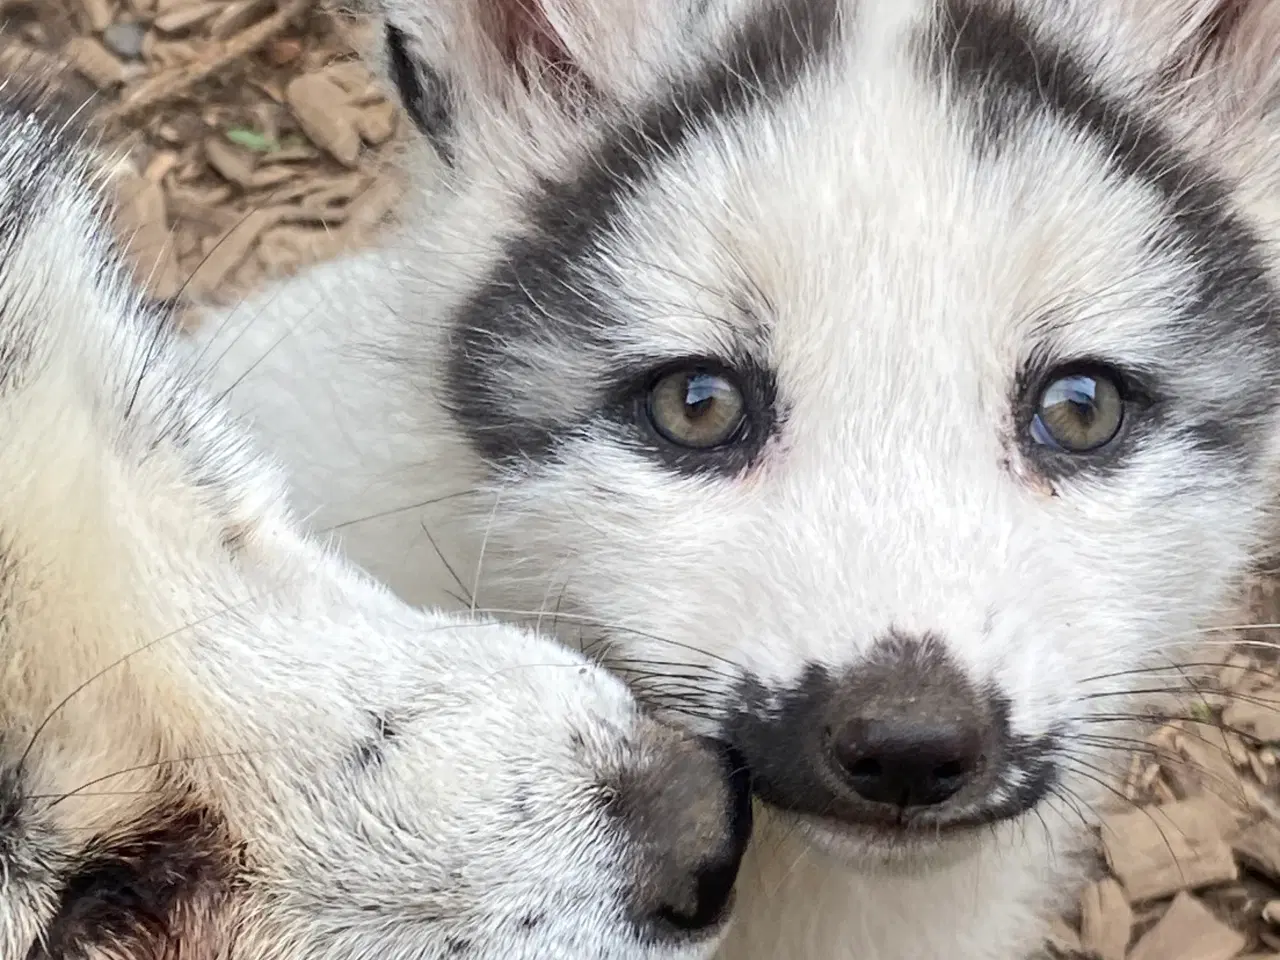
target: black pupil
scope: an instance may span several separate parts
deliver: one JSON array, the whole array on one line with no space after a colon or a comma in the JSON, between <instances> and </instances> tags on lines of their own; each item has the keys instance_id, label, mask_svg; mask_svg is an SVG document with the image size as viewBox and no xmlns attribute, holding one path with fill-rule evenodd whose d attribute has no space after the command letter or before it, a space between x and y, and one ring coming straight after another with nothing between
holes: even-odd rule
<instances>
[{"instance_id":1,"label":"black pupil","mask_svg":"<svg viewBox=\"0 0 1280 960\"><path fill-rule=\"evenodd\" d=\"M1091 400L1077 400L1074 399L1066 401L1074 412L1081 425L1087 428L1092 427L1096 419L1098 410L1096 404Z\"/></svg>"}]
</instances>

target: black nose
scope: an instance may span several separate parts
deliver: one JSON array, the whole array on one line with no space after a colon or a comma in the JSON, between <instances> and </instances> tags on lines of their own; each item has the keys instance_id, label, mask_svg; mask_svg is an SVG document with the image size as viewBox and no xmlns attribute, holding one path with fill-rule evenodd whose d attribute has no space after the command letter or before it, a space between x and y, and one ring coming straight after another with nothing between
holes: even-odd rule
<instances>
[{"instance_id":1,"label":"black nose","mask_svg":"<svg viewBox=\"0 0 1280 960\"><path fill-rule=\"evenodd\" d=\"M723 921L731 901L738 869L738 858L730 856L724 856L715 861L704 864L693 872L692 896L688 899L673 899L665 903L660 903L654 914L657 928L665 927L687 933L694 933L712 928Z\"/></svg>"},{"instance_id":2,"label":"black nose","mask_svg":"<svg viewBox=\"0 0 1280 960\"><path fill-rule=\"evenodd\" d=\"M866 801L905 808L939 805L957 794L980 769L982 757L982 736L975 730L966 729L963 724L936 720L916 719L900 716L889 719L854 719L835 733L831 746L834 759L844 780Z\"/></svg>"},{"instance_id":3,"label":"black nose","mask_svg":"<svg viewBox=\"0 0 1280 960\"><path fill-rule=\"evenodd\" d=\"M691 899L668 895L658 907L656 916L660 924L685 932L696 932L714 927L723 921L730 906L740 865L752 828L750 781L745 761L740 754L722 744L704 741L718 756L728 784L728 829L724 844L714 851L693 870L693 895Z\"/></svg>"},{"instance_id":4,"label":"black nose","mask_svg":"<svg viewBox=\"0 0 1280 960\"><path fill-rule=\"evenodd\" d=\"M743 758L721 743L678 734L653 734L654 748L642 766L622 779L619 804L633 847L631 907L646 938L675 942L713 933L723 926L731 909L735 882L752 828L750 779Z\"/></svg>"}]
</instances>

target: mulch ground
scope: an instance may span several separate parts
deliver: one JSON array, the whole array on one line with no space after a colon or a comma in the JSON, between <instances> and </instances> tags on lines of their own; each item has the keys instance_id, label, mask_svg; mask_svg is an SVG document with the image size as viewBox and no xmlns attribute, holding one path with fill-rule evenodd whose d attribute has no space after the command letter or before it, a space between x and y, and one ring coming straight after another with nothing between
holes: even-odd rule
<instances>
[{"instance_id":1,"label":"mulch ground","mask_svg":"<svg viewBox=\"0 0 1280 960\"><path fill-rule=\"evenodd\" d=\"M68 82L80 86L120 154L116 184L121 201L121 232L137 260L139 279L161 296L228 301L311 263L368 242L394 214L400 191L389 161L407 124L353 56L362 24L321 9L316 0L0 0L0 74L45 61L69 65ZM1147 726L1151 736L1134 745L1124 775L1108 779L1109 805L1079 811L1097 838L1098 879L1072 898L1077 905L1056 920L1045 950L1052 957L1103 960L1280 960L1280 667L1272 650L1279 635L1259 628L1225 634L1213 657L1162 679L1184 692ZM1259 578L1245 598L1241 623L1275 623L1280 613L1271 579Z\"/></svg>"},{"instance_id":2,"label":"mulch ground","mask_svg":"<svg viewBox=\"0 0 1280 960\"><path fill-rule=\"evenodd\" d=\"M53 61L68 65L123 160L116 167L123 233L136 257L140 280L164 299L182 293L194 300L230 300L263 283L367 241L394 210L400 189L386 162L402 129L401 116L352 55L361 24L320 10L314 0L16 0L0 0L0 16L5 21L0 68L9 71Z\"/></svg>"}]
</instances>

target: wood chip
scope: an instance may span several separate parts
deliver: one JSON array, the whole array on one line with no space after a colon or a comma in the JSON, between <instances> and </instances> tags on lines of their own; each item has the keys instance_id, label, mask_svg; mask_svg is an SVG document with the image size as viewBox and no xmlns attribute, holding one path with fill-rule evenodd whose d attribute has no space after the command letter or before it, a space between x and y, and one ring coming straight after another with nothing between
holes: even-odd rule
<instances>
[{"instance_id":1,"label":"wood chip","mask_svg":"<svg viewBox=\"0 0 1280 960\"><path fill-rule=\"evenodd\" d=\"M322 73L344 91L350 100L358 100L374 94L377 88L374 80L365 65L356 60L344 60L327 65Z\"/></svg>"},{"instance_id":2,"label":"wood chip","mask_svg":"<svg viewBox=\"0 0 1280 960\"><path fill-rule=\"evenodd\" d=\"M311 162L321 155L314 147L306 144L296 144L287 146L273 152L265 159L273 164L298 163Z\"/></svg>"},{"instance_id":3,"label":"wood chip","mask_svg":"<svg viewBox=\"0 0 1280 960\"><path fill-rule=\"evenodd\" d=\"M1130 757L1130 761L1123 782L1122 791L1126 800L1131 801L1136 800L1140 793L1138 785L1143 769L1143 758L1139 752L1135 751Z\"/></svg>"},{"instance_id":4,"label":"wood chip","mask_svg":"<svg viewBox=\"0 0 1280 960\"><path fill-rule=\"evenodd\" d=\"M322 205L347 202L362 194L370 185L370 178L365 173L353 173L335 177L312 176L273 192L266 202L273 205L289 204L304 199L313 205Z\"/></svg>"},{"instance_id":5,"label":"wood chip","mask_svg":"<svg viewBox=\"0 0 1280 960\"><path fill-rule=\"evenodd\" d=\"M1166 896L1177 892L1237 880L1238 869L1230 847L1223 839L1223 830L1235 827L1220 800L1206 796L1174 803L1152 806L1111 815L1103 821L1101 835L1106 860L1123 887L1130 902L1140 902Z\"/></svg>"},{"instance_id":6,"label":"wood chip","mask_svg":"<svg viewBox=\"0 0 1280 960\"><path fill-rule=\"evenodd\" d=\"M361 136L370 145L377 146L390 140L395 135L398 115L398 107L391 101L383 100L359 110L355 117L355 121Z\"/></svg>"},{"instance_id":7,"label":"wood chip","mask_svg":"<svg viewBox=\"0 0 1280 960\"><path fill-rule=\"evenodd\" d=\"M100 89L109 89L124 83L128 75L125 64L111 53L104 45L95 39L84 35L70 39L63 49L63 53L69 63L82 75Z\"/></svg>"},{"instance_id":8,"label":"wood chip","mask_svg":"<svg viewBox=\"0 0 1280 960\"><path fill-rule=\"evenodd\" d=\"M347 106L348 96L338 85L322 74L310 74L293 79L286 88L286 100L303 131L313 142L345 166L355 167L360 153L361 137L355 125L353 111Z\"/></svg>"},{"instance_id":9,"label":"wood chip","mask_svg":"<svg viewBox=\"0 0 1280 960\"><path fill-rule=\"evenodd\" d=\"M395 206L401 194L401 187L388 176L380 179L350 204L347 213L349 238L354 241L367 235L370 230L382 222Z\"/></svg>"},{"instance_id":10,"label":"wood chip","mask_svg":"<svg viewBox=\"0 0 1280 960\"><path fill-rule=\"evenodd\" d=\"M314 0L281 0L276 12L262 21L218 44L211 54L197 62L157 73L129 93L128 97L108 111L104 119L110 123L116 123L152 109L157 105L184 94L195 84L213 74L228 63L249 55L267 43L303 13L312 7Z\"/></svg>"},{"instance_id":11,"label":"wood chip","mask_svg":"<svg viewBox=\"0 0 1280 960\"><path fill-rule=\"evenodd\" d=\"M153 22L154 28L161 33L169 35L187 32L208 20L223 10L223 2L205 2L183 6L157 17Z\"/></svg>"},{"instance_id":12,"label":"wood chip","mask_svg":"<svg viewBox=\"0 0 1280 960\"><path fill-rule=\"evenodd\" d=\"M1238 768L1242 769L1249 766L1251 754L1241 737L1231 732L1225 732L1224 739L1228 753L1233 764Z\"/></svg>"},{"instance_id":13,"label":"wood chip","mask_svg":"<svg viewBox=\"0 0 1280 960\"><path fill-rule=\"evenodd\" d=\"M277 186L296 179L300 173L297 168L286 165L262 165L253 173L249 186L253 189L263 189Z\"/></svg>"},{"instance_id":14,"label":"wood chip","mask_svg":"<svg viewBox=\"0 0 1280 960\"><path fill-rule=\"evenodd\" d=\"M168 222L165 195L159 184L138 176L121 175L116 185L118 201L117 210L117 224L134 269L135 277L155 296L165 299L175 296L181 288L181 279Z\"/></svg>"},{"instance_id":15,"label":"wood chip","mask_svg":"<svg viewBox=\"0 0 1280 960\"><path fill-rule=\"evenodd\" d=\"M343 224L348 220L348 208L343 206L329 205L318 206L307 203L299 203L288 208L282 219L282 223L319 225L327 228Z\"/></svg>"},{"instance_id":16,"label":"wood chip","mask_svg":"<svg viewBox=\"0 0 1280 960\"><path fill-rule=\"evenodd\" d=\"M182 69L200 59L200 51L194 43L187 41L175 41L161 42L151 33L144 41L144 57L152 67L164 71ZM135 90L128 90L125 99L132 98L135 94ZM148 81L139 85L139 89L148 85Z\"/></svg>"},{"instance_id":17,"label":"wood chip","mask_svg":"<svg viewBox=\"0 0 1280 960\"><path fill-rule=\"evenodd\" d=\"M148 163L143 173L144 178L156 183L160 183L181 163L179 155L174 151L168 150L161 150L156 153Z\"/></svg>"},{"instance_id":18,"label":"wood chip","mask_svg":"<svg viewBox=\"0 0 1280 960\"><path fill-rule=\"evenodd\" d=\"M222 176L228 180L242 187L252 187L257 164L257 157L250 151L239 148L218 136L207 138L204 144L204 152L209 165Z\"/></svg>"},{"instance_id":19,"label":"wood chip","mask_svg":"<svg viewBox=\"0 0 1280 960\"><path fill-rule=\"evenodd\" d=\"M1177 787L1181 797L1188 797L1207 792L1234 803L1243 803L1242 778L1232 760L1224 732L1210 724L1193 724L1190 729L1179 738L1178 744L1181 760L1165 763L1165 773Z\"/></svg>"},{"instance_id":20,"label":"wood chip","mask_svg":"<svg viewBox=\"0 0 1280 960\"><path fill-rule=\"evenodd\" d=\"M1079 955L1083 952L1080 937L1059 917L1053 917L1050 922L1048 931L1046 935L1046 945L1059 956L1067 958Z\"/></svg>"},{"instance_id":21,"label":"wood chip","mask_svg":"<svg viewBox=\"0 0 1280 960\"><path fill-rule=\"evenodd\" d=\"M258 254L260 259L272 272L279 273L335 256L342 251L342 241L340 236L329 230L291 226L281 226L264 233Z\"/></svg>"},{"instance_id":22,"label":"wood chip","mask_svg":"<svg viewBox=\"0 0 1280 960\"><path fill-rule=\"evenodd\" d=\"M1111 878L1087 885L1081 896L1081 923L1080 940L1084 951L1099 960L1125 960L1130 939L1133 920L1133 912L1119 883Z\"/></svg>"},{"instance_id":23,"label":"wood chip","mask_svg":"<svg viewBox=\"0 0 1280 960\"><path fill-rule=\"evenodd\" d=\"M1242 833L1235 839L1233 846L1236 855L1244 865L1265 875L1273 881L1280 881L1280 826L1269 820L1263 820Z\"/></svg>"},{"instance_id":24,"label":"wood chip","mask_svg":"<svg viewBox=\"0 0 1280 960\"><path fill-rule=\"evenodd\" d=\"M232 188L224 185L219 187L181 186L174 183L169 183L169 200L177 204L190 204L194 206L211 207L220 206L232 198Z\"/></svg>"},{"instance_id":25,"label":"wood chip","mask_svg":"<svg viewBox=\"0 0 1280 960\"><path fill-rule=\"evenodd\" d=\"M280 215L276 208L253 211L227 230L211 244L207 254L193 270L189 282L189 287L193 298L214 295L248 256L262 233L277 223Z\"/></svg>"},{"instance_id":26,"label":"wood chip","mask_svg":"<svg viewBox=\"0 0 1280 960\"><path fill-rule=\"evenodd\" d=\"M79 4L83 13L86 24L93 33L102 33L113 21L115 17L115 11L113 5L107 0L79 0Z\"/></svg>"},{"instance_id":27,"label":"wood chip","mask_svg":"<svg viewBox=\"0 0 1280 960\"><path fill-rule=\"evenodd\" d=\"M203 227L219 232L227 230L241 219L235 212L219 205L207 206L194 202L189 195L170 192L169 198L170 213L175 221L180 221L192 226Z\"/></svg>"},{"instance_id":28,"label":"wood chip","mask_svg":"<svg viewBox=\"0 0 1280 960\"><path fill-rule=\"evenodd\" d=\"M276 39L267 49L266 55L269 62L275 67L283 67L297 60L303 54L303 45L298 39L290 37Z\"/></svg>"},{"instance_id":29,"label":"wood chip","mask_svg":"<svg viewBox=\"0 0 1280 960\"><path fill-rule=\"evenodd\" d=\"M1258 781L1265 786L1271 782L1272 768L1267 767L1262 761L1259 755L1250 751L1247 755L1247 761L1250 770Z\"/></svg>"},{"instance_id":30,"label":"wood chip","mask_svg":"<svg viewBox=\"0 0 1280 960\"><path fill-rule=\"evenodd\" d=\"M1223 712L1223 722L1227 726L1248 732L1262 742L1280 742L1280 697L1274 691L1256 690L1246 698L1242 696L1233 698Z\"/></svg>"},{"instance_id":31,"label":"wood chip","mask_svg":"<svg viewBox=\"0 0 1280 960\"><path fill-rule=\"evenodd\" d=\"M1244 949L1248 941L1244 935L1221 922L1197 898L1182 892L1175 899L1163 918L1145 935L1140 939L1128 956L1128 960L1231 960Z\"/></svg>"},{"instance_id":32,"label":"wood chip","mask_svg":"<svg viewBox=\"0 0 1280 960\"><path fill-rule=\"evenodd\" d=\"M1254 669L1253 659L1244 653L1233 653L1218 671L1217 682L1220 689L1227 691L1242 689L1246 680L1251 676Z\"/></svg>"},{"instance_id":33,"label":"wood chip","mask_svg":"<svg viewBox=\"0 0 1280 960\"><path fill-rule=\"evenodd\" d=\"M1150 763L1143 771L1136 784L1136 790L1139 795L1143 794L1150 790L1162 773L1162 769L1160 765L1156 763Z\"/></svg>"},{"instance_id":34,"label":"wood chip","mask_svg":"<svg viewBox=\"0 0 1280 960\"><path fill-rule=\"evenodd\" d=\"M273 4L272 0L236 0L236 2L227 3L211 24L208 32L211 37L221 40L241 31L266 16L272 8Z\"/></svg>"}]
</instances>

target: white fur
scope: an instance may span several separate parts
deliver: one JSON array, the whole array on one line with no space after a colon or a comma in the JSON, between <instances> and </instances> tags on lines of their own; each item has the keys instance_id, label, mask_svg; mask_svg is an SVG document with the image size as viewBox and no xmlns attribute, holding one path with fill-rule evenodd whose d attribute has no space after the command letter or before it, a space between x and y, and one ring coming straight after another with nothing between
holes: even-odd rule
<instances>
[{"instance_id":1,"label":"white fur","mask_svg":"<svg viewBox=\"0 0 1280 960\"><path fill-rule=\"evenodd\" d=\"M513 619L554 613L568 638L608 636L611 651L650 672L680 677L692 705L682 719L713 733L742 672L785 687L810 663L847 668L887 629L936 633L967 673L998 685L1010 698L1012 728L1033 735L1066 728L1061 790L1032 813L979 834L903 850L884 839L763 810L723 960L1007 960L1035 943L1037 918L1060 881L1114 751L1075 738L1125 732L1095 718L1128 710L1126 692L1153 682L1140 672L1184 647L1230 594L1263 533L1278 435L1261 430L1250 466L1216 460L1175 436L1142 447L1119 475L1051 480L1021 454L1008 403L1015 369L1041 337L1044 309L1059 308L1051 334L1061 353L1167 363L1170 318L1193 295L1187 263L1142 241L1164 213L1152 190L1110 176L1097 146L1047 122L990 162L977 163L962 124L911 70L905 31L925 17L929 4L866 0L846 5L853 39L777 108L699 136L630 202L603 261L610 282L582 288L625 318L620 354L696 355L748 322L733 297L744 274L770 329L770 356L791 405L785 431L755 469L733 480L679 478L591 430L565 448L557 464L489 477L437 402L453 312L501 255L501 238L524 222L523 193L541 174L569 169L611 119L566 120L544 87L504 87L501 69L471 50L464 5L395 0L384 11L431 55L483 66L474 121L458 143L460 174L441 175L421 146L408 156L421 196L383 247L308 272L205 327L238 404L272 440L322 529L340 525L344 549L374 574L413 599L446 605L458 585L437 556L438 545L481 605ZM1279 144L1266 110L1222 112L1226 103L1257 105L1271 82L1226 54L1197 62L1188 79L1168 70L1202 34L1209 3L1020 3L1046 35L1065 39L1108 90L1178 130L1195 159L1234 178L1235 199L1277 263ZM607 50L633 50L625 71L583 52L584 70L621 115L643 101L649 77L681 74L750 1L714 0L705 31L674 36L678 2L654 2L650 28L638 28L627 4L564 0L546 5L578 25L563 31L567 48L616 22ZM533 346L511 383L535 398L577 391L566 347L550 341ZM1169 374L1178 394L1211 402L1240 374L1219 358L1186 356ZM1258 1L1248 16L1262 24L1277 5ZM1246 37L1231 51L1266 49ZM661 697L680 716L679 695Z\"/></svg>"},{"instance_id":2,"label":"white fur","mask_svg":"<svg viewBox=\"0 0 1280 960\"><path fill-rule=\"evenodd\" d=\"M92 201L99 188L51 128L11 105L0 90L0 210L43 183L23 221L0 223L0 339L4 382L0 389L0 555L0 957L73 956L109 960L161 955L236 960L487 958L491 960L679 960L707 955L714 936L655 938L632 923L633 887L649 883L658 899L668 894L653 877L724 834L726 813L711 806L674 834L634 837L625 822L665 796L668 764L680 764L715 795L723 771L713 755L643 715L620 681L566 649L512 626L411 608L298 529L278 469L255 451L244 430L192 375L203 359L176 341L130 287ZM137 840L160 832L172 849ZM687 895L677 868L670 896ZM608 809L611 794L629 811L621 816ZM183 817L204 816L207 836ZM124 873L94 875L104 862Z\"/></svg>"}]
</instances>

